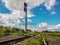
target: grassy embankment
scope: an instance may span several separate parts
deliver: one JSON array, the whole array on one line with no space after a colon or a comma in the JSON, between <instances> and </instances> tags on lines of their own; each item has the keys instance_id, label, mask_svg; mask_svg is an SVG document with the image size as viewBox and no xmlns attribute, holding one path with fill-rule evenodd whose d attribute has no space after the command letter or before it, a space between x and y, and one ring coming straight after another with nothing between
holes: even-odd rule
<instances>
[{"instance_id":1,"label":"grassy embankment","mask_svg":"<svg viewBox=\"0 0 60 45\"><path fill-rule=\"evenodd\" d=\"M60 32L51 32L49 33L41 33L43 34L45 39L48 43L48 45L53 45L54 42L55 44L60 45L57 43L60 43Z\"/></svg>"}]
</instances>

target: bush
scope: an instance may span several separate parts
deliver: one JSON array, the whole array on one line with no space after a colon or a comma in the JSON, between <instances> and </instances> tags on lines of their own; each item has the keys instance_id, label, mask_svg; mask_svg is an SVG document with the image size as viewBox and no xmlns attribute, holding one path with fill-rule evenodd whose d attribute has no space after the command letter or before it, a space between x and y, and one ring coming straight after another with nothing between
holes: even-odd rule
<instances>
[{"instance_id":1,"label":"bush","mask_svg":"<svg viewBox=\"0 0 60 45\"><path fill-rule=\"evenodd\" d=\"M24 30L22 30L20 29L18 33L19 36L23 36L24 34Z\"/></svg>"},{"instance_id":2,"label":"bush","mask_svg":"<svg viewBox=\"0 0 60 45\"><path fill-rule=\"evenodd\" d=\"M0 37L4 36L4 34L1 30L0 33Z\"/></svg>"}]
</instances>

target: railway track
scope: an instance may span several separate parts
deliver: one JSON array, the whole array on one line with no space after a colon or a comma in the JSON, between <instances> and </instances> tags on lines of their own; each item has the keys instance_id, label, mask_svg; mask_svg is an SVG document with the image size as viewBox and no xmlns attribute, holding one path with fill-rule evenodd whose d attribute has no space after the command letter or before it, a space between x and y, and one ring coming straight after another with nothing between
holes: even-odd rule
<instances>
[{"instance_id":1,"label":"railway track","mask_svg":"<svg viewBox=\"0 0 60 45\"><path fill-rule=\"evenodd\" d=\"M44 45L48 45L43 36L42 34L42 40L43 38Z\"/></svg>"},{"instance_id":2,"label":"railway track","mask_svg":"<svg viewBox=\"0 0 60 45\"><path fill-rule=\"evenodd\" d=\"M16 41L15 42L15 43L23 41L23 40L31 37L32 36L24 36L22 37L14 38L6 40L0 41L0 45L8 45L8 43Z\"/></svg>"}]
</instances>

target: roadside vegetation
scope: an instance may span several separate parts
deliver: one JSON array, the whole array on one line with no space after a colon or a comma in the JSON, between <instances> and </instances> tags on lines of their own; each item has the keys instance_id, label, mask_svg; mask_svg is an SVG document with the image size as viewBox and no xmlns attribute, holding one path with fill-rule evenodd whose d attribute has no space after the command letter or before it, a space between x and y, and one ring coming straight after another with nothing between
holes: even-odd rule
<instances>
[{"instance_id":1,"label":"roadside vegetation","mask_svg":"<svg viewBox=\"0 0 60 45\"><path fill-rule=\"evenodd\" d=\"M12 27L14 28L8 27L0 26L0 37L5 36L23 36L24 34L24 30L23 29L19 29Z\"/></svg>"},{"instance_id":2,"label":"roadside vegetation","mask_svg":"<svg viewBox=\"0 0 60 45\"><path fill-rule=\"evenodd\" d=\"M7 39L12 38L14 38L22 36L27 36L27 35L32 37L28 39L25 39L25 40L21 42L17 42L17 44L14 40L14 42L7 43L10 45L44 45L42 37L42 34L45 39L48 45L55 45L53 44L58 45L60 44L60 32L53 32L47 31L39 32L39 33L35 31L34 32L29 29L28 28L27 34L23 29L13 28L15 27L11 28L13 27L8 27L0 26L0 41L2 41L2 39L6 39L7 37Z\"/></svg>"},{"instance_id":3,"label":"roadside vegetation","mask_svg":"<svg viewBox=\"0 0 60 45\"><path fill-rule=\"evenodd\" d=\"M18 29L16 28L6 27L0 26L0 40L1 42L3 38L5 41L6 37L7 39L11 38L15 38L19 36L27 36L27 35L32 37L28 39L26 39L24 41L16 43L15 41L13 42L8 43L8 45L20 45L20 43L23 45L43 45L43 41L41 36L40 33L36 32L37 31L34 32L28 29L27 33L24 33L26 32L22 29ZM2 37L2 38L1 39L1 37Z\"/></svg>"}]
</instances>

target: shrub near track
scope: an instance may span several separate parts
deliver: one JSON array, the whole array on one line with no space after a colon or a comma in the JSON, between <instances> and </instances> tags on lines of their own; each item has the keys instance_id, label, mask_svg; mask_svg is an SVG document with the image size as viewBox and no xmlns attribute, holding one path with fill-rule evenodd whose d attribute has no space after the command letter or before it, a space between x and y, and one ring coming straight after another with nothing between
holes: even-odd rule
<instances>
[{"instance_id":1,"label":"shrub near track","mask_svg":"<svg viewBox=\"0 0 60 45\"><path fill-rule=\"evenodd\" d=\"M43 41L41 36L39 34L38 36L30 38L31 39L27 39L23 41L23 45L43 45Z\"/></svg>"}]
</instances>

